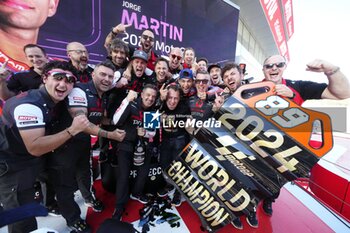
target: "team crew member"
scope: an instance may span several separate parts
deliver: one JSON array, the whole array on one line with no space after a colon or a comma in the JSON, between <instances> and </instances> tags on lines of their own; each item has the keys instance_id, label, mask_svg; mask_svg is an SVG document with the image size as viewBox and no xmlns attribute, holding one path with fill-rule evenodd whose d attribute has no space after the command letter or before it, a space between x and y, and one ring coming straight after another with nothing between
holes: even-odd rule
<instances>
[{"instance_id":1,"label":"team crew member","mask_svg":"<svg viewBox=\"0 0 350 233\"><path fill-rule=\"evenodd\" d=\"M50 135L50 129L55 105L66 97L72 89L76 79L73 73L73 68L69 63L65 62L54 61L47 64L43 70L43 81L44 85L39 89L28 91L9 99L4 106L4 113L0 121L0 132L1 136L0 151L0 201L5 211L29 203L34 202L34 183L37 176L42 169L41 156L55 149L64 143L72 137L85 129L89 124L86 116L78 116L74 118L72 124L67 128L55 134ZM15 233L31 232L37 228L35 217L30 217L22 221L9 225L9 233Z\"/></svg>"},{"instance_id":2,"label":"team crew member","mask_svg":"<svg viewBox=\"0 0 350 233\"><path fill-rule=\"evenodd\" d=\"M85 46L82 44L78 42L69 42L71 43L67 44L66 51L67 49L67 55L70 60L70 61L76 69L77 79L78 77L78 82L86 83L92 79L91 74L92 73L94 69L88 64L89 60L89 54Z\"/></svg>"},{"instance_id":3,"label":"team crew member","mask_svg":"<svg viewBox=\"0 0 350 233\"><path fill-rule=\"evenodd\" d=\"M129 46L130 53L130 57L134 54L135 50L139 50L144 51L147 55L147 68L148 68L153 71L155 68L155 61L157 60L158 56L154 51L155 38L153 30L149 29L145 29L142 33L140 43L140 47L138 48L134 48L136 47ZM105 47L107 48L111 40L115 38L118 34L125 33L126 33L126 29L132 25L130 25L118 24L117 26L113 27L111 31L107 36L105 42Z\"/></svg>"},{"instance_id":4,"label":"team crew member","mask_svg":"<svg viewBox=\"0 0 350 233\"><path fill-rule=\"evenodd\" d=\"M167 94L165 102L162 109L159 111L162 112L162 122L166 122L167 127L162 127L162 140L160 150L160 163L163 170L167 168L171 163L180 153L189 141L189 137L188 133L185 128L179 126L179 124L173 124L180 121L186 122L188 118L190 118L191 113L188 105L184 105L180 104L181 89L176 85L169 85L167 88ZM164 188L158 191L158 196L163 197L169 194L174 188L171 184L167 184ZM177 190L174 194L172 202L175 206L180 206L181 202L181 195Z\"/></svg>"},{"instance_id":5,"label":"team crew member","mask_svg":"<svg viewBox=\"0 0 350 233\"><path fill-rule=\"evenodd\" d=\"M184 104L188 105L189 98L194 95L196 94L196 88L193 87L194 77L193 73L191 69L184 69L180 71L178 82L182 91L182 95L180 101L182 102L179 104Z\"/></svg>"},{"instance_id":6,"label":"team crew member","mask_svg":"<svg viewBox=\"0 0 350 233\"><path fill-rule=\"evenodd\" d=\"M47 64L48 60L45 50L41 47L37 45L33 44L28 44L23 47L25 55L31 66L29 70L12 74L7 70L6 66L7 64L3 64L3 67L0 71L0 99L5 100L11 97L16 95L21 92L27 91L33 89L37 89L42 84L42 80L41 76L43 68Z\"/></svg>"},{"instance_id":7,"label":"team crew member","mask_svg":"<svg viewBox=\"0 0 350 233\"><path fill-rule=\"evenodd\" d=\"M289 98L300 105L306 100L311 99L344 99L350 97L350 86L349 81L346 77L340 70L340 68L326 61L320 60L315 60L307 64L306 70L314 72L322 72L327 76L329 83L328 85L324 83L317 83L309 81L292 81L283 78L283 74L287 66L285 58L280 55L273 55L264 60L263 69L265 80L272 81L276 84L276 94ZM274 197L263 200L263 210L267 215L271 216L273 212L272 204L279 195L278 194Z\"/></svg>"},{"instance_id":8,"label":"team crew member","mask_svg":"<svg viewBox=\"0 0 350 233\"><path fill-rule=\"evenodd\" d=\"M137 93L133 91L129 91L128 96L123 101L121 105L113 116L113 123L125 130L126 134L125 138L119 145L119 150L117 155L119 167L117 176L116 197L115 210L113 216L113 218L120 220L126 204L129 198L129 178L131 167L133 163L133 155L135 143L137 142L137 135L143 137L145 141L155 136L155 131L146 131L143 127L143 115L144 111L152 111L157 95L157 88L151 84L147 84L141 92L141 98L138 98L134 101L137 95ZM150 156L146 155L144 164L140 166L132 192L132 198L137 200L142 203L148 203L149 199L143 192L144 187L148 174L149 170Z\"/></svg>"},{"instance_id":9,"label":"team crew member","mask_svg":"<svg viewBox=\"0 0 350 233\"><path fill-rule=\"evenodd\" d=\"M224 98L216 94L213 96L208 96L207 92L209 87L210 81L210 74L206 71L198 70L195 81L196 95L191 96L189 99L189 106L191 110L191 114L194 119L204 121L210 118L223 104Z\"/></svg>"},{"instance_id":10,"label":"team crew member","mask_svg":"<svg viewBox=\"0 0 350 233\"><path fill-rule=\"evenodd\" d=\"M64 145L64 147L57 149L50 157L50 174L55 186L59 208L69 227L77 232L83 232L87 231L89 227L80 217L80 208L74 200L75 182L75 177L80 190L87 206L92 207L94 211L101 212L104 208L102 203L94 195L91 188L92 184L90 165L90 134L115 140L121 141L125 137L125 132L118 129L114 131L110 132L103 130L98 127L105 115L107 99L104 93L110 89L112 84L114 73L114 66L108 61L97 64L92 74L92 80L87 83L78 83L68 97L68 109L69 113L66 111L60 119L61 124L57 127L65 128L71 121L73 116L83 115L87 117L90 122L89 127L85 129L83 133L77 135Z\"/></svg>"}]
</instances>

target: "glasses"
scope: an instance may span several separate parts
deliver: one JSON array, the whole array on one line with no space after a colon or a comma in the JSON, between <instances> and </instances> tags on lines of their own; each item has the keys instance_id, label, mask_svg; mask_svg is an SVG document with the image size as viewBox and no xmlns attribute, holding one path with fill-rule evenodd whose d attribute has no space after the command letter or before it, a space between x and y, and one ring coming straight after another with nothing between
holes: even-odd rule
<instances>
[{"instance_id":1,"label":"glasses","mask_svg":"<svg viewBox=\"0 0 350 233\"><path fill-rule=\"evenodd\" d=\"M263 66L267 69L272 69L275 65L277 68L281 68L285 66L285 62L279 62L281 63L276 63L266 64Z\"/></svg>"},{"instance_id":2,"label":"glasses","mask_svg":"<svg viewBox=\"0 0 350 233\"><path fill-rule=\"evenodd\" d=\"M144 40L148 40L152 42L154 41L154 38L146 35L142 35L142 37Z\"/></svg>"},{"instance_id":3,"label":"glasses","mask_svg":"<svg viewBox=\"0 0 350 233\"><path fill-rule=\"evenodd\" d=\"M68 50L68 52L75 52L79 55L84 54L82 53L88 54L88 51L86 50Z\"/></svg>"},{"instance_id":4,"label":"glasses","mask_svg":"<svg viewBox=\"0 0 350 233\"><path fill-rule=\"evenodd\" d=\"M172 59L176 59L176 57L179 61L180 60L183 58L180 56L178 56L174 54L171 54Z\"/></svg>"},{"instance_id":5,"label":"glasses","mask_svg":"<svg viewBox=\"0 0 350 233\"><path fill-rule=\"evenodd\" d=\"M74 75L67 73L59 71L50 71L46 74L53 76L53 77L55 80L60 81L64 79L65 77L67 81L67 82L71 83L75 83L77 79Z\"/></svg>"},{"instance_id":6,"label":"glasses","mask_svg":"<svg viewBox=\"0 0 350 233\"><path fill-rule=\"evenodd\" d=\"M203 79L199 80L201 79L196 79L195 82L195 84L202 84L200 83L204 84L208 84L209 80L207 79Z\"/></svg>"}]
</instances>

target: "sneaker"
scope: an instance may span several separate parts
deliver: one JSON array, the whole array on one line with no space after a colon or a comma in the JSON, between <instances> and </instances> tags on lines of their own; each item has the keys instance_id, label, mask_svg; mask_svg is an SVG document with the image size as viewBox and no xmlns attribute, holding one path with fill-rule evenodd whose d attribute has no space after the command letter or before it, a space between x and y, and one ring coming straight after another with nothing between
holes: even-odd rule
<instances>
[{"instance_id":1,"label":"sneaker","mask_svg":"<svg viewBox=\"0 0 350 233\"><path fill-rule=\"evenodd\" d=\"M103 152L100 152L98 162L101 163L106 162L108 159L107 154Z\"/></svg>"},{"instance_id":2,"label":"sneaker","mask_svg":"<svg viewBox=\"0 0 350 233\"><path fill-rule=\"evenodd\" d=\"M57 203L54 204L46 207L48 211L48 215L57 217L61 215L61 214L58 207Z\"/></svg>"},{"instance_id":3,"label":"sneaker","mask_svg":"<svg viewBox=\"0 0 350 233\"><path fill-rule=\"evenodd\" d=\"M102 212L104 208L104 206L102 202L100 200L96 199L92 199L92 200L85 201L85 206L91 207L94 210L92 211L98 212Z\"/></svg>"},{"instance_id":4,"label":"sneaker","mask_svg":"<svg viewBox=\"0 0 350 233\"><path fill-rule=\"evenodd\" d=\"M236 217L232 222L231 220L231 224L237 229L242 230L243 229L243 225L239 217Z\"/></svg>"},{"instance_id":5,"label":"sneaker","mask_svg":"<svg viewBox=\"0 0 350 233\"><path fill-rule=\"evenodd\" d=\"M90 227L87 224L84 220L80 219L79 219L72 224L73 225L68 225L68 226L73 232L80 233L80 232L83 233L90 233L91 231Z\"/></svg>"},{"instance_id":6,"label":"sneaker","mask_svg":"<svg viewBox=\"0 0 350 233\"><path fill-rule=\"evenodd\" d=\"M115 209L114 210L114 211L112 215L112 219L119 220L117 221L122 221L122 217L124 210L123 208L117 208Z\"/></svg>"},{"instance_id":7,"label":"sneaker","mask_svg":"<svg viewBox=\"0 0 350 233\"><path fill-rule=\"evenodd\" d=\"M132 194L130 194L130 198L134 200L136 200L143 204L147 204L150 200L150 199L147 195L143 194L136 195Z\"/></svg>"},{"instance_id":8,"label":"sneaker","mask_svg":"<svg viewBox=\"0 0 350 233\"><path fill-rule=\"evenodd\" d=\"M175 191L173 198L171 202L171 204L177 207L179 207L181 205L182 201L181 193L177 191Z\"/></svg>"},{"instance_id":9,"label":"sneaker","mask_svg":"<svg viewBox=\"0 0 350 233\"><path fill-rule=\"evenodd\" d=\"M166 186L158 191L157 194L160 197L164 197L169 195L174 192L175 188L175 187L170 185L166 185Z\"/></svg>"},{"instance_id":10,"label":"sneaker","mask_svg":"<svg viewBox=\"0 0 350 233\"><path fill-rule=\"evenodd\" d=\"M267 214L268 216L272 216L273 211L272 206L272 201L270 200L265 199L263 202L263 209L266 215Z\"/></svg>"},{"instance_id":11,"label":"sneaker","mask_svg":"<svg viewBox=\"0 0 350 233\"><path fill-rule=\"evenodd\" d=\"M258 228L258 220L256 216L256 213L255 212L251 212L247 217L246 215L246 220L249 225L254 228Z\"/></svg>"}]
</instances>

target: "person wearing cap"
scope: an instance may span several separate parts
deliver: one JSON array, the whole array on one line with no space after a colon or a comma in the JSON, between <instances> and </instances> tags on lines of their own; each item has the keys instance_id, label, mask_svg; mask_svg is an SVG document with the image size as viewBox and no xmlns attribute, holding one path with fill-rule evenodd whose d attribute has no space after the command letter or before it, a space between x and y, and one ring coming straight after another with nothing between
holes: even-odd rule
<instances>
[{"instance_id":1,"label":"person wearing cap","mask_svg":"<svg viewBox=\"0 0 350 233\"><path fill-rule=\"evenodd\" d=\"M147 68L147 55L144 51L140 50L135 50L132 57L130 62L129 65L131 68L131 75L128 84L123 87L129 90L133 90L137 92L141 92L144 85L149 83L154 84L156 83L155 76L154 72L148 69Z\"/></svg>"},{"instance_id":2,"label":"person wearing cap","mask_svg":"<svg viewBox=\"0 0 350 233\"><path fill-rule=\"evenodd\" d=\"M221 76L221 67L219 63L216 63L209 65L208 70L209 73L211 78L211 85L214 86L219 86L221 88L225 88L225 86Z\"/></svg>"},{"instance_id":3,"label":"person wearing cap","mask_svg":"<svg viewBox=\"0 0 350 233\"><path fill-rule=\"evenodd\" d=\"M56 133L51 132L56 105L64 100L67 95L72 91L76 79L72 65L67 62L57 61L51 61L43 69L43 86L38 89L34 89L7 100L4 106L4 111L0 121L0 201L4 210L9 210L35 201L34 184L38 174L43 170L43 163L42 156L56 149L77 134L86 129L89 125L88 119L82 115L74 117L70 125ZM9 226L9 232L30 232L37 229L37 223L35 217L30 217Z\"/></svg>"},{"instance_id":4,"label":"person wearing cap","mask_svg":"<svg viewBox=\"0 0 350 233\"><path fill-rule=\"evenodd\" d=\"M194 95L196 94L196 90L193 86L194 81L194 77L193 73L191 69L184 69L180 71L178 82L182 91L181 102L187 104L189 97Z\"/></svg>"},{"instance_id":5,"label":"person wearing cap","mask_svg":"<svg viewBox=\"0 0 350 233\"><path fill-rule=\"evenodd\" d=\"M85 221L80 218L80 208L74 200L74 193L76 189L76 182L80 190L85 201L85 205L92 208L95 212L101 212L104 208L103 203L99 201L92 191L92 181L90 165L90 146L91 140L90 135L93 135L119 141L124 140L125 132L116 128L114 131L107 131L99 127L100 123L104 120L105 116L107 100L105 93L111 88L114 75L114 65L107 60L96 65L92 75L92 80L87 83L77 83L66 100L66 104L60 113L59 120L56 125L57 128L66 128L75 116L82 115L86 117L89 121L89 127L85 129L83 133L76 135L63 146L51 153L49 157L49 171L50 177L54 184L57 196L57 200L59 208L69 227L76 232L84 232L89 228Z\"/></svg>"},{"instance_id":6,"label":"person wearing cap","mask_svg":"<svg viewBox=\"0 0 350 233\"><path fill-rule=\"evenodd\" d=\"M141 35L140 43L140 47L138 48L133 47L129 44L130 57L134 55L134 51L139 50L144 51L147 55L147 67L153 71L155 67L155 62L158 57L158 56L154 51L155 37L154 32L152 29L148 28L143 31ZM105 40L105 47L108 48L109 44L113 38L114 39L118 34L126 33L126 29L132 25L130 24L127 25L123 24L118 24L117 26L113 27L111 31L107 36Z\"/></svg>"}]
</instances>

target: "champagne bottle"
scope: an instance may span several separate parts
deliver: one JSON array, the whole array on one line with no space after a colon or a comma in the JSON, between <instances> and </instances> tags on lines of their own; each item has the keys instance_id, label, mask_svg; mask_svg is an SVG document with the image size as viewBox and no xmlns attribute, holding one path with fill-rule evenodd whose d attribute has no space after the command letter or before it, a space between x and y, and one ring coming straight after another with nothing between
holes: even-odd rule
<instances>
[{"instance_id":1,"label":"champagne bottle","mask_svg":"<svg viewBox=\"0 0 350 233\"><path fill-rule=\"evenodd\" d=\"M143 139L143 137L139 136L138 135L138 139L136 145L134 149L134 155L133 162L135 166L140 166L144 164L146 148L145 143Z\"/></svg>"}]
</instances>

